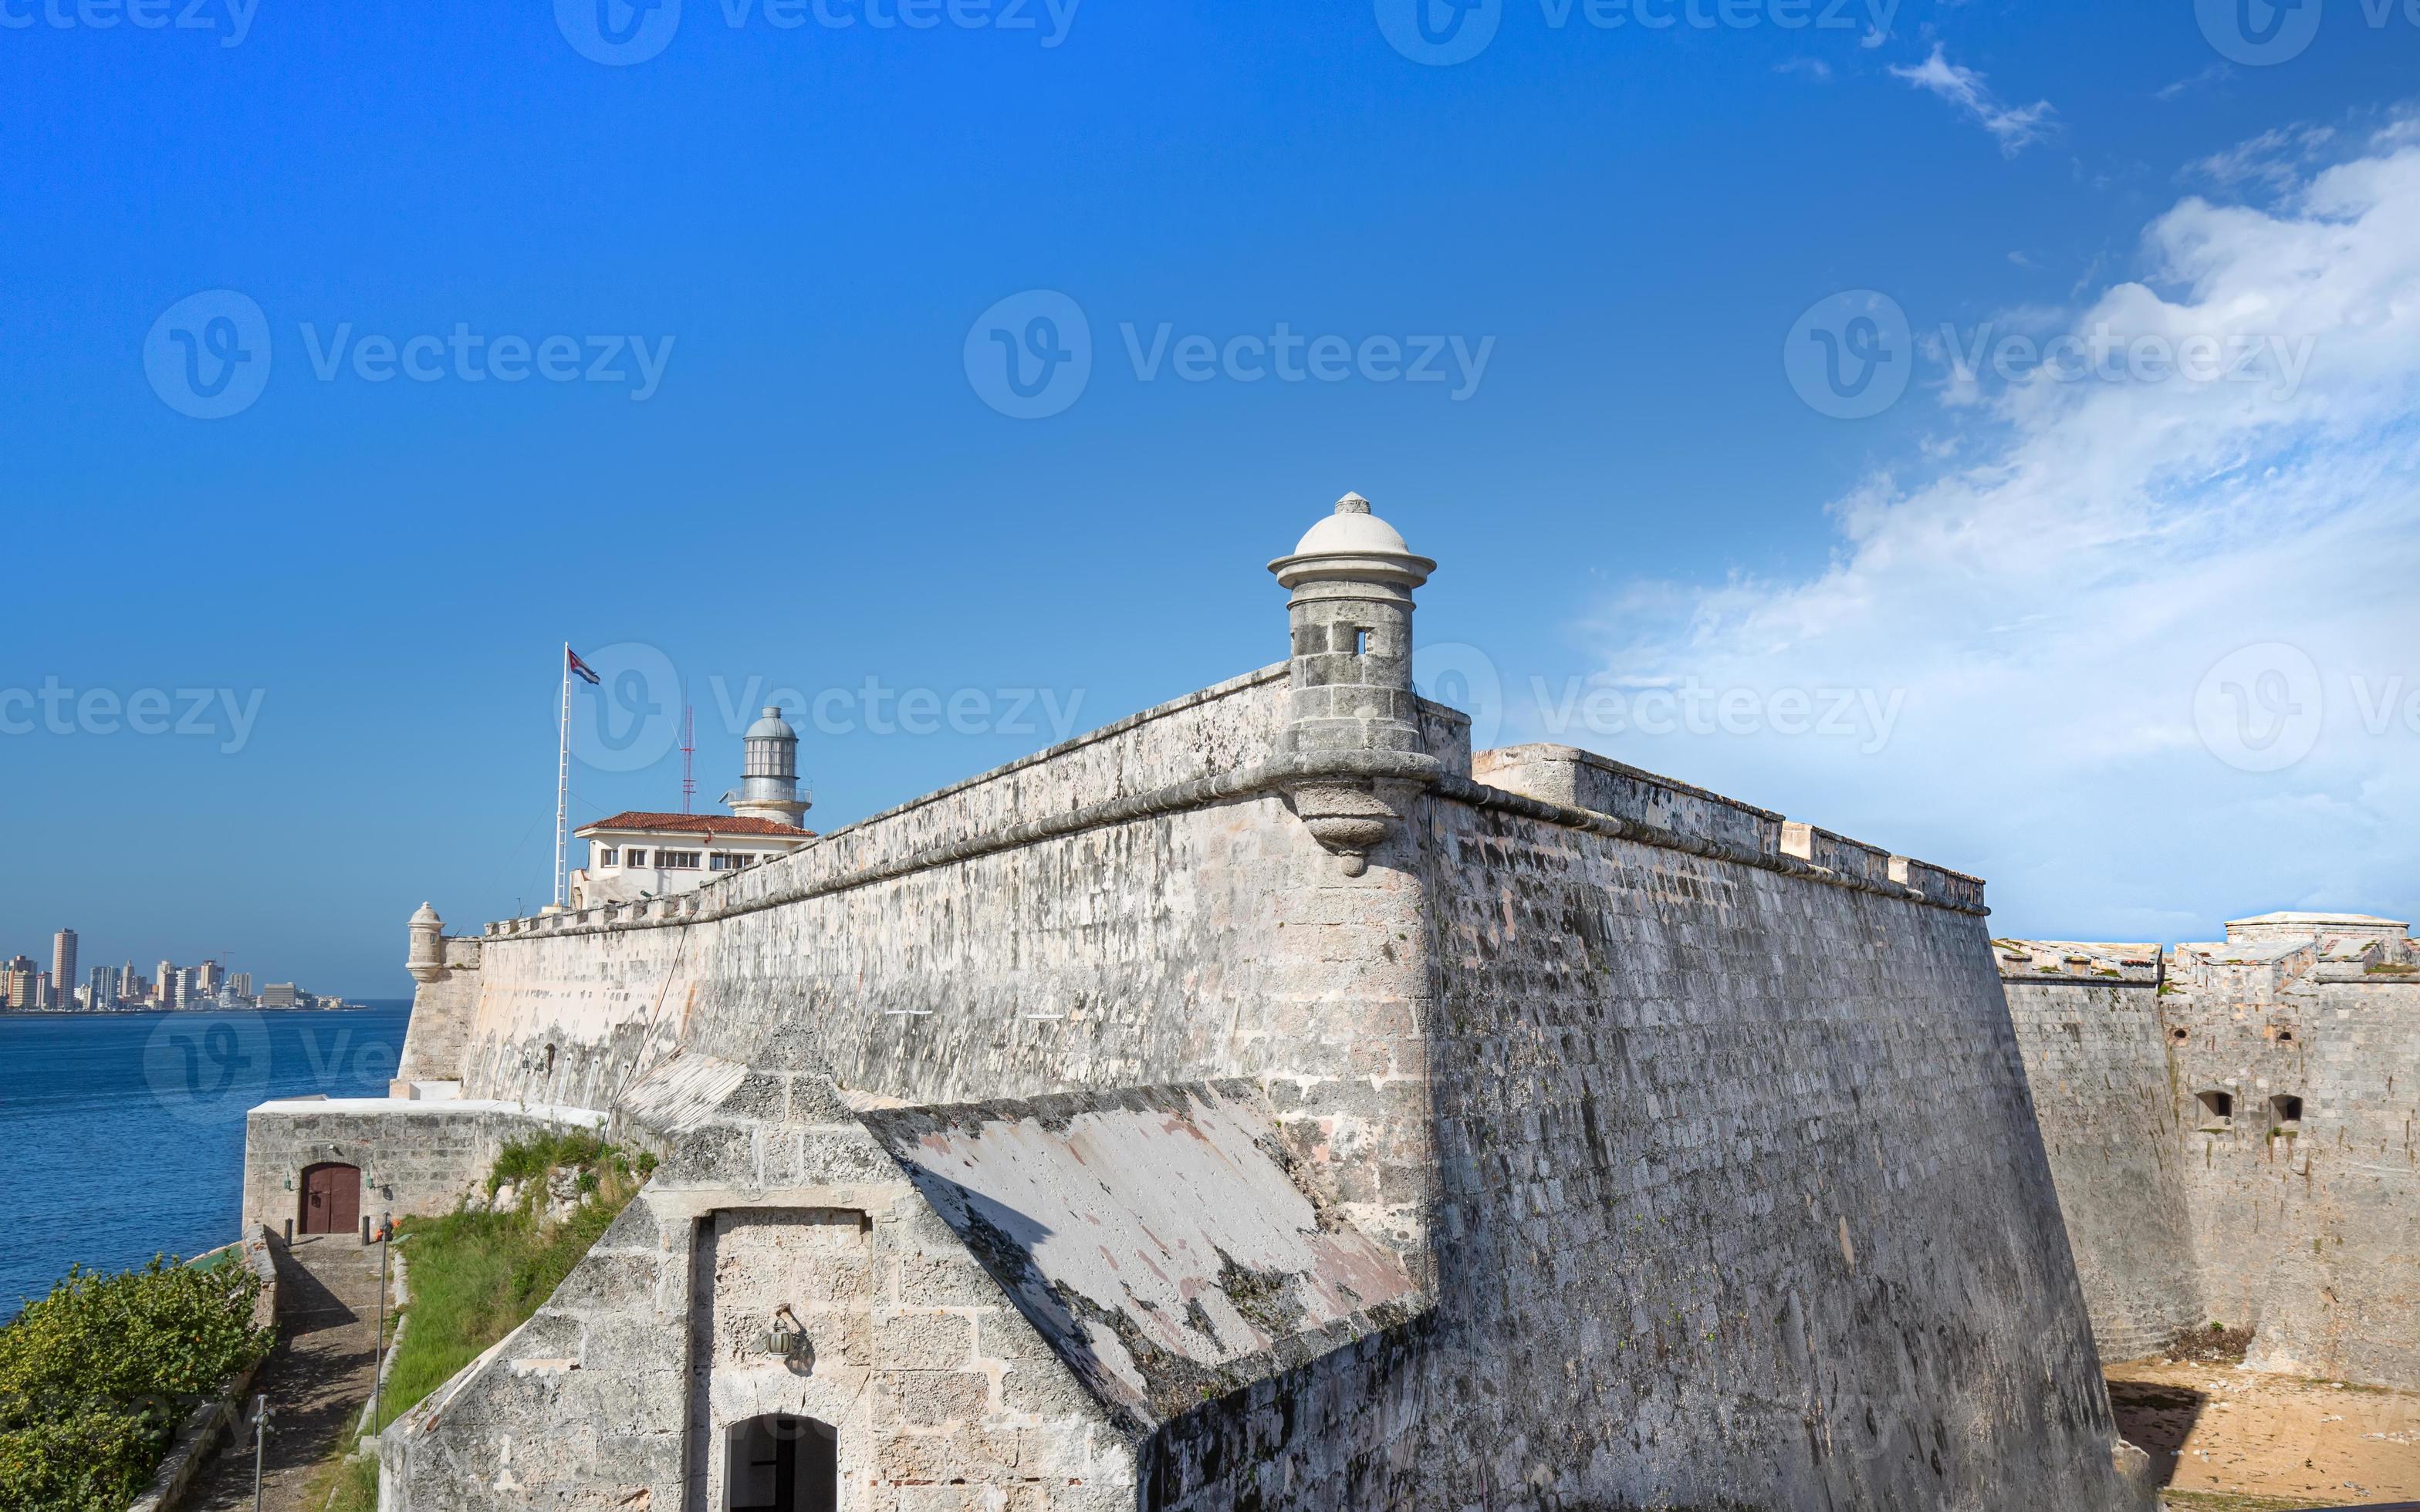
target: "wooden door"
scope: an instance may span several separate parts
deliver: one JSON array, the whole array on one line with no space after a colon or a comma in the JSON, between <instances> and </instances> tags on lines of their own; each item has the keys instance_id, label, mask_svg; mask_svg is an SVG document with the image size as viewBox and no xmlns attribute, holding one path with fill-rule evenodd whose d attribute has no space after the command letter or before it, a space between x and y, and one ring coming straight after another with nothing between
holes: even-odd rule
<instances>
[{"instance_id":1,"label":"wooden door","mask_svg":"<svg viewBox=\"0 0 2420 1512\"><path fill-rule=\"evenodd\" d=\"M309 1165L302 1174L302 1220L300 1227L302 1234L342 1234L354 1232L359 1227L361 1186L359 1167L336 1163Z\"/></svg>"}]
</instances>

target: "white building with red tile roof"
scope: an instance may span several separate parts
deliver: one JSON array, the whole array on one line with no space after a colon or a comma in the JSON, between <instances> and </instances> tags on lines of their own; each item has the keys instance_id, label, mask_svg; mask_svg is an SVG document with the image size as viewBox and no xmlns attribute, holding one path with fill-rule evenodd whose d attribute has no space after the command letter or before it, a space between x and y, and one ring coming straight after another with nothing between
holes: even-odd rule
<instances>
[{"instance_id":1,"label":"white building with red tile roof","mask_svg":"<svg viewBox=\"0 0 2420 1512\"><path fill-rule=\"evenodd\" d=\"M814 841L815 833L798 825L812 802L797 786L796 733L781 717L779 708L768 708L747 733L744 787L723 796L735 812L721 815L627 811L578 829L577 836L591 844L588 865L571 872L571 906L575 909L669 896L692 890L714 877L774 860Z\"/></svg>"}]
</instances>

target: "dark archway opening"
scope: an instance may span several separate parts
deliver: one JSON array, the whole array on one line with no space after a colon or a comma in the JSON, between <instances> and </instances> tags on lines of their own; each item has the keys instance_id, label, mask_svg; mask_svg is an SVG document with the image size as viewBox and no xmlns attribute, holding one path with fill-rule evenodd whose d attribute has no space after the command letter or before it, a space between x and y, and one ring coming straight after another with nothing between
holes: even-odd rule
<instances>
[{"instance_id":1,"label":"dark archway opening","mask_svg":"<svg viewBox=\"0 0 2420 1512\"><path fill-rule=\"evenodd\" d=\"M726 1448L724 1512L838 1512L837 1430L815 1420L774 1413L737 1424L729 1430Z\"/></svg>"}]
</instances>

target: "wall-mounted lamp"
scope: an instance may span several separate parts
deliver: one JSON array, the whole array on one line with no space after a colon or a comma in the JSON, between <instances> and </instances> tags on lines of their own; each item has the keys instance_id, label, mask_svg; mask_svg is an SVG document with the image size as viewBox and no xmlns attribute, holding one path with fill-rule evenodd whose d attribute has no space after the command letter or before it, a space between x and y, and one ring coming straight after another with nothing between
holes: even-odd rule
<instances>
[{"instance_id":1,"label":"wall-mounted lamp","mask_svg":"<svg viewBox=\"0 0 2420 1512\"><path fill-rule=\"evenodd\" d=\"M766 1353L780 1358L787 1359L796 1356L805 1345L805 1331L787 1304L778 1306L772 1318L773 1326L760 1340Z\"/></svg>"}]
</instances>

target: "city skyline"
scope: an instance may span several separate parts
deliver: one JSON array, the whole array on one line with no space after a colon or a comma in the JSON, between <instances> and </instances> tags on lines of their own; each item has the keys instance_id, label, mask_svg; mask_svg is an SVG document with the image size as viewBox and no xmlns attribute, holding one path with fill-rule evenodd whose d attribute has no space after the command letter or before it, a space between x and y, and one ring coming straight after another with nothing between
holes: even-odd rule
<instances>
[{"instance_id":1,"label":"city skyline","mask_svg":"<svg viewBox=\"0 0 2420 1512\"><path fill-rule=\"evenodd\" d=\"M78 976L80 931L64 929L54 932L49 967L20 952L0 962L0 1008L11 1011L77 1012L147 1008L171 1011L197 1011L217 1008L296 1008L315 999L331 1007L349 1002L343 995L311 993L296 982L262 983L256 994L256 973L234 970L214 955L187 965L178 965L171 958L160 957L148 977L137 971L132 955L120 964L98 963Z\"/></svg>"}]
</instances>

